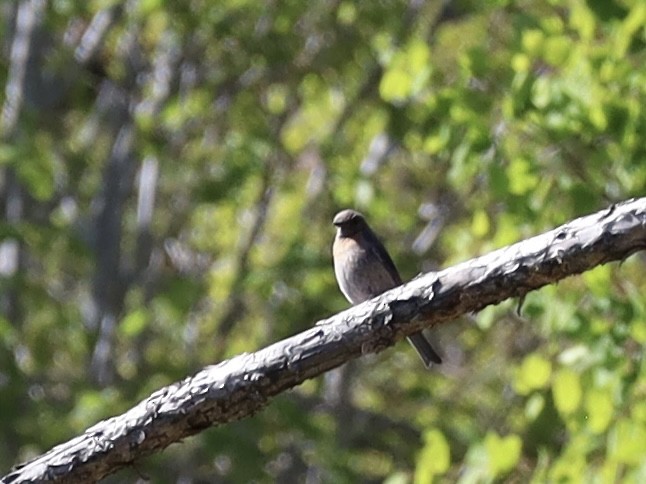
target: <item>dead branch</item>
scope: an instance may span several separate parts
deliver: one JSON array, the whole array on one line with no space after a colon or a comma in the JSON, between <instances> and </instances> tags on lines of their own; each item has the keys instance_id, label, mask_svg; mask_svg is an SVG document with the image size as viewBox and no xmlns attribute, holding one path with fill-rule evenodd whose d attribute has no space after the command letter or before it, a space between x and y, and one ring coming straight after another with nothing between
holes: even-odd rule
<instances>
[{"instance_id":1,"label":"dead branch","mask_svg":"<svg viewBox=\"0 0 646 484\"><path fill-rule=\"evenodd\" d=\"M424 328L446 323L466 313L476 311L511 297L522 297L528 292L611 261L621 260L646 247L646 197L620 203L594 214L574 220L554 230L436 273L427 273L372 300L321 321L309 330L250 354L243 354L209 367L190 377L159 390L124 414L99 422L81 435L18 467L2 479L3 483L55 480L62 482L89 482L98 480L135 461L209 427L248 417L264 407L274 396L363 354L381 351L403 338Z\"/></svg>"}]
</instances>

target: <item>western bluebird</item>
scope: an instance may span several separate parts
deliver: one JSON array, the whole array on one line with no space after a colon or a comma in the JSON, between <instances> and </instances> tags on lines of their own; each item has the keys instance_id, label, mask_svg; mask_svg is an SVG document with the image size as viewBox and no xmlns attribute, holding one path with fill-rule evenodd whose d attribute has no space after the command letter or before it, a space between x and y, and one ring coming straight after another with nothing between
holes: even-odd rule
<instances>
[{"instance_id":1,"label":"western bluebird","mask_svg":"<svg viewBox=\"0 0 646 484\"><path fill-rule=\"evenodd\" d=\"M338 284L342 292L351 304L357 304L370 299L390 289L402 284L401 278L391 258L377 236L370 228L362 214L349 208L340 212L334 217L333 222L337 229L333 247L333 256L335 273ZM426 366L430 367L432 363L440 364L442 360L421 331L408 337L409 341L418 353Z\"/></svg>"}]
</instances>

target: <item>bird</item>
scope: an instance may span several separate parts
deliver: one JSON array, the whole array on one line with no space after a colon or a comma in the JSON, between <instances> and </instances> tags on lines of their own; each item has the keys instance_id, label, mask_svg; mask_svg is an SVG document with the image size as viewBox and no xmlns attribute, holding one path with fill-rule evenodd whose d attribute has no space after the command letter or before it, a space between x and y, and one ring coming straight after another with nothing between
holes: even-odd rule
<instances>
[{"instance_id":1,"label":"bird","mask_svg":"<svg viewBox=\"0 0 646 484\"><path fill-rule=\"evenodd\" d=\"M393 261L381 241L370 227L362 214L352 209L346 209L337 213L332 221L336 231L332 251L335 275L339 288L348 301L354 305L373 298L386 291L402 284L402 280ZM420 356L425 365L428 369L434 364L441 364L442 360L422 331L408 337L408 340Z\"/></svg>"}]
</instances>

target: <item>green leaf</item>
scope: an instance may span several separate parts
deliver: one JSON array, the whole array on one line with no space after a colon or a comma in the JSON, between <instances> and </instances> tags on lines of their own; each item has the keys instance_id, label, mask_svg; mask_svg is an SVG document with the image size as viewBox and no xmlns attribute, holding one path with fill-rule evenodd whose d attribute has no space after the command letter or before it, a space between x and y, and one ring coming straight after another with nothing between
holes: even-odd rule
<instances>
[{"instance_id":1,"label":"green leaf","mask_svg":"<svg viewBox=\"0 0 646 484\"><path fill-rule=\"evenodd\" d=\"M531 421L536 420L540 415L543 411L545 407L545 398L543 394L537 392L529 397L525 406L525 414L527 418Z\"/></svg>"},{"instance_id":2,"label":"green leaf","mask_svg":"<svg viewBox=\"0 0 646 484\"><path fill-rule=\"evenodd\" d=\"M517 158L511 161L506 171L510 183L509 185L509 189L512 194L519 195L523 195L527 193L537 185L539 178L533 171L532 165L529 160L522 158Z\"/></svg>"},{"instance_id":3,"label":"green leaf","mask_svg":"<svg viewBox=\"0 0 646 484\"><path fill-rule=\"evenodd\" d=\"M379 91L382 99L391 102L400 102L420 92L425 85L431 73L430 54L430 50L428 46L424 41L418 40L413 40L401 51L396 54L385 72L380 82Z\"/></svg>"},{"instance_id":4,"label":"green leaf","mask_svg":"<svg viewBox=\"0 0 646 484\"><path fill-rule=\"evenodd\" d=\"M611 283L612 272L610 265L601 265L584 273L582 276L588 288L594 296L607 296L607 289Z\"/></svg>"},{"instance_id":5,"label":"green leaf","mask_svg":"<svg viewBox=\"0 0 646 484\"><path fill-rule=\"evenodd\" d=\"M570 23L577 31L581 38L587 41L591 40L594 35L596 27L596 19L593 13L588 7L585 2L574 2L572 5L572 9L570 19Z\"/></svg>"},{"instance_id":6,"label":"green leaf","mask_svg":"<svg viewBox=\"0 0 646 484\"><path fill-rule=\"evenodd\" d=\"M582 397L582 392L579 375L568 368L559 370L555 373L552 388L554 398L554 402L557 409L562 415L569 415L579 408Z\"/></svg>"},{"instance_id":7,"label":"green leaf","mask_svg":"<svg viewBox=\"0 0 646 484\"><path fill-rule=\"evenodd\" d=\"M279 114L283 113L286 107L288 94L289 92L286 86L282 84L272 84L267 89L265 102L268 110L273 114Z\"/></svg>"},{"instance_id":8,"label":"green leaf","mask_svg":"<svg viewBox=\"0 0 646 484\"><path fill-rule=\"evenodd\" d=\"M126 337L132 337L138 335L144 330L148 323L148 315L146 310L140 308L131 312L124 317L119 326L119 332Z\"/></svg>"},{"instance_id":9,"label":"green leaf","mask_svg":"<svg viewBox=\"0 0 646 484\"><path fill-rule=\"evenodd\" d=\"M629 14L624 21L617 33L614 44L613 53L618 59L624 56L629 48L633 40L633 36L641 29L643 31L646 20L646 3L638 1L634 3L634 4Z\"/></svg>"},{"instance_id":10,"label":"green leaf","mask_svg":"<svg viewBox=\"0 0 646 484\"><path fill-rule=\"evenodd\" d=\"M451 462L450 447L441 430L433 429L426 432L424 436L425 444L417 459L414 483L419 484L433 482L434 478L445 474L449 469Z\"/></svg>"},{"instance_id":11,"label":"green leaf","mask_svg":"<svg viewBox=\"0 0 646 484\"><path fill-rule=\"evenodd\" d=\"M483 237L488 233L490 229L490 225L489 218L487 214L484 210L476 210L473 215L472 221L471 228L472 233L477 237Z\"/></svg>"},{"instance_id":12,"label":"green leaf","mask_svg":"<svg viewBox=\"0 0 646 484\"><path fill-rule=\"evenodd\" d=\"M522 395L525 395L536 389L544 388L548 384L551 374L551 363L537 354L532 354L525 358L517 372L516 377L514 382L516 391Z\"/></svg>"},{"instance_id":13,"label":"green leaf","mask_svg":"<svg viewBox=\"0 0 646 484\"><path fill-rule=\"evenodd\" d=\"M542 30L536 29L528 29L522 33L522 40L521 40L523 49L531 56L538 56L542 52L544 40L544 34Z\"/></svg>"},{"instance_id":14,"label":"green leaf","mask_svg":"<svg viewBox=\"0 0 646 484\"><path fill-rule=\"evenodd\" d=\"M614 409L611 396L608 391L597 389L592 389L586 393L585 402L587 425L590 430L595 433L600 433L605 431L610 423L612 418Z\"/></svg>"},{"instance_id":15,"label":"green leaf","mask_svg":"<svg viewBox=\"0 0 646 484\"><path fill-rule=\"evenodd\" d=\"M608 449L610 456L621 464L634 465L643 464L646 453L646 425L642 422L636 420L620 419L610 431L608 440L609 444Z\"/></svg>"},{"instance_id":16,"label":"green leaf","mask_svg":"<svg viewBox=\"0 0 646 484\"><path fill-rule=\"evenodd\" d=\"M486 437L484 443L488 455L490 472L495 477L502 476L512 470L517 464L520 458L522 447L522 442L519 436L513 434L504 437L500 437L495 433L489 432Z\"/></svg>"}]
</instances>

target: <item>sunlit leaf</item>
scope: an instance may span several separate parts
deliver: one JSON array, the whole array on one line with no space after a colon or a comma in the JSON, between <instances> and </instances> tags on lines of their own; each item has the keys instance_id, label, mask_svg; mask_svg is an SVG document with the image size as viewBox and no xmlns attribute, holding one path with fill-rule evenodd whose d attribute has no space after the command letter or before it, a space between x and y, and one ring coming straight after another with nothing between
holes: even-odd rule
<instances>
[{"instance_id":1,"label":"sunlit leaf","mask_svg":"<svg viewBox=\"0 0 646 484\"><path fill-rule=\"evenodd\" d=\"M554 402L557 409L562 415L567 415L577 410L580 404L582 396L582 390L579 375L573 371L568 369L560 369L554 375L554 380L552 385L552 389L554 397Z\"/></svg>"},{"instance_id":2,"label":"sunlit leaf","mask_svg":"<svg viewBox=\"0 0 646 484\"><path fill-rule=\"evenodd\" d=\"M590 430L595 433L600 433L606 430L611 421L613 415L614 407L612 401L612 397L608 391L604 391L600 389L590 389L585 394L585 405L587 425Z\"/></svg>"},{"instance_id":3,"label":"sunlit leaf","mask_svg":"<svg viewBox=\"0 0 646 484\"><path fill-rule=\"evenodd\" d=\"M519 436L513 434L501 437L491 431L486 437L484 443L488 455L491 474L493 476L500 476L505 474L512 470L517 464L521 454L522 446L522 442Z\"/></svg>"},{"instance_id":4,"label":"sunlit leaf","mask_svg":"<svg viewBox=\"0 0 646 484\"><path fill-rule=\"evenodd\" d=\"M551 363L537 354L532 354L525 358L516 375L514 383L517 391L521 394L526 394L533 390L543 388L548 384L552 370Z\"/></svg>"},{"instance_id":5,"label":"sunlit leaf","mask_svg":"<svg viewBox=\"0 0 646 484\"><path fill-rule=\"evenodd\" d=\"M430 483L439 476L441 476L448 471L451 461L450 447L444 435L436 428L425 433L424 438L425 444L417 458L417 462L414 482L417 484Z\"/></svg>"}]
</instances>

